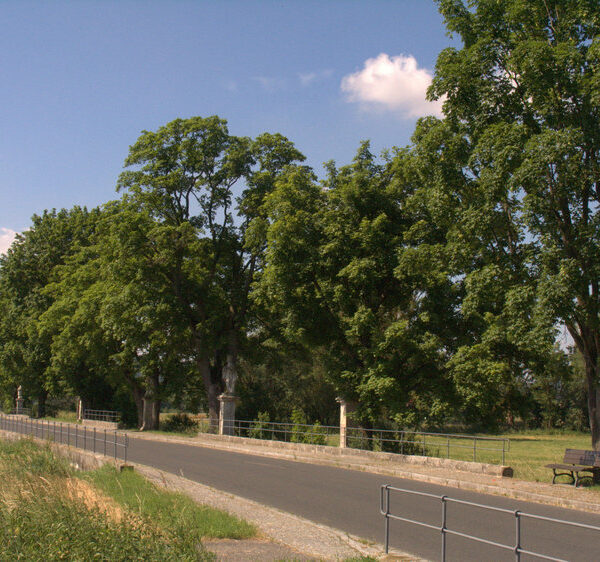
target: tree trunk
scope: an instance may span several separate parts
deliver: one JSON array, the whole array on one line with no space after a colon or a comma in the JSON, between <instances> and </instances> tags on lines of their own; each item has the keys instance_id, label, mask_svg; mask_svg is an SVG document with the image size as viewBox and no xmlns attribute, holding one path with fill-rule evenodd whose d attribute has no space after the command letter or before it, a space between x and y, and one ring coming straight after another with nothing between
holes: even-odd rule
<instances>
[{"instance_id":1,"label":"tree trunk","mask_svg":"<svg viewBox=\"0 0 600 562\"><path fill-rule=\"evenodd\" d=\"M36 417L41 418L45 417L46 413L46 402L48 394L49 393L45 390L41 390L38 395L38 413Z\"/></svg>"},{"instance_id":2,"label":"tree trunk","mask_svg":"<svg viewBox=\"0 0 600 562\"><path fill-rule=\"evenodd\" d=\"M584 356L585 360L586 379L587 387L587 399L589 420L592 442L592 446L594 450L600 450L600 410L599 406L600 400L600 389L598 388L596 372L597 370L596 366Z\"/></svg>"},{"instance_id":3,"label":"tree trunk","mask_svg":"<svg viewBox=\"0 0 600 562\"><path fill-rule=\"evenodd\" d=\"M226 361L222 371L222 376L226 393L231 395L235 395L235 387L238 376L237 368L239 348L237 334L235 328L231 328L228 334Z\"/></svg>"},{"instance_id":4,"label":"tree trunk","mask_svg":"<svg viewBox=\"0 0 600 562\"><path fill-rule=\"evenodd\" d=\"M160 409L161 403L159 396L159 388L158 375L147 377L146 385L146 389L143 400L143 421L140 429L141 431L152 430L158 430L159 428Z\"/></svg>"},{"instance_id":5,"label":"tree trunk","mask_svg":"<svg viewBox=\"0 0 600 562\"><path fill-rule=\"evenodd\" d=\"M215 430L218 428L219 416L219 402L218 397L220 393L220 385L215 379L214 375L210 366L210 362L207 358L203 357L198 360L198 365L202 378L207 398L208 410L208 414L211 428Z\"/></svg>"},{"instance_id":6,"label":"tree trunk","mask_svg":"<svg viewBox=\"0 0 600 562\"><path fill-rule=\"evenodd\" d=\"M144 391L140 384L130 372L125 372L125 378L131 389L133 399L136 407L137 417L137 427L140 428L143 426L144 420L144 404L143 400L144 396Z\"/></svg>"}]
</instances>

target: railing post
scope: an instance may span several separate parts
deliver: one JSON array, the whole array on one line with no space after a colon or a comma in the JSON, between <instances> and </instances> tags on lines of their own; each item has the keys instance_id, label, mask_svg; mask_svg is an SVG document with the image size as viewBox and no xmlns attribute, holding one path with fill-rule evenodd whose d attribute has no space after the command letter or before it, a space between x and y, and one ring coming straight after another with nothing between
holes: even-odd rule
<instances>
[{"instance_id":1,"label":"railing post","mask_svg":"<svg viewBox=\"0 0 600 562\"><path fill-rule=\"evenodd\" d=\"M78 448L78 428L76 424L75 429L75 448Z\"/></svg>"},{"instance_id":2,"label":"railing post","mask_svg":"<svg viewBox=\"0 0 600 562\"><path fill-rule=\"evenodd\" d=\"M388 486L385 487L386 497L385 523L385 553L388 554L389 552L389 531L390 523L389 525L390 501L390 491Z\"/></svg>"},{"instance_id":3,"label":"railing post","mask_svg":"<svg viewBox=\"0 0 600 562\"><path fill-rule=\"evenodd\" d=\"M506 442L504 439L502 442L502 464L504 467L505 463L505 448Z\"/></svg>"},{"instance_id":4,"label":"railing post","mask_svg":"<svg viewBox=\"0 0 600 562\"><path fill-rule=\"evenodd\" d=\"M423 433L423 445L422 443L423 451L423 456L427 456L425 454L425 449L426 449L425 445L425 441L426 437L425 433Z\"/></svg>"},{"instance_id":5,"label":"railing post","mask_svg":"<svg viewBox=\"0 0 600 562\"><path fill-rule=\"evenodd\" d=\"M446 562L446 531L447 525L446 527L447 517L447 505L446 500L447 496L443 495L441 498L442 504L442 520L441 531L442 535L441 556L441 562Z\"/></svg>"},{"instance_id":6,"label":"railing post","mask_svg":"<svg viewBox=\"0 0 600 562\"><path fill-rule=\"evenodd\" d=\"M515 534L516 532L515 543L515 558L516 562L520 562L520 551L521 547L520 542L521 538L520 515L520 511L515 511L516 525Z\"/></svg>"},{"instance_id":7,"label":"railing post","mask_svg":"<svg viewBox=\"0 0 600 562\"><path fill-rule=\"evenodd\" d=\"M96 427L94 427L93 430L93 451L95 454L96 450Z\"/></svg>"},{"instance_id":8,"label":"railing post","mask_svg":"<svg viewBox=\"0 0 600 562\"><path fill-rule=\"evenodd\" d=\"M474 437L473 442L473 462L476 462L476 440Z\"/></svg>"},{"instance_id":9,"label":"railing post","mask_svg":"<svg viewBox=\"0 0 600 562\"><path fill-rule=\"evenodd\" d=\"M117 435L115 430L114 435L114 454L115 462L117 459Z\"/></svg>"},{"instance_id":10,"label":"railing post","mask_svg":"<svg viewBox=\"0 0 600 562\"><path fill-rule=\"evenodd\" d=\"M449 460L450 456L450 437L447 437L447 457Z\"/></svg>"},{"instance_id":11,"label":"railing post","mask_svg":"<svg viewBox=\"0 0 600 562\"><path fill-rule=\"evenodd\" d=\"M104 456L106 456L107 452L107 431L108 430L104 429Z\"/></svg>"},{"instance_id":12,"label":"railing post","mask_svg":"<svg viewBox=\"0 0 600 562\"><path fill-rule=\"evenodd\" d=\"M63 441L63 422L60 422L60 442L62 445Z\"/></svg>"}]
</instances>

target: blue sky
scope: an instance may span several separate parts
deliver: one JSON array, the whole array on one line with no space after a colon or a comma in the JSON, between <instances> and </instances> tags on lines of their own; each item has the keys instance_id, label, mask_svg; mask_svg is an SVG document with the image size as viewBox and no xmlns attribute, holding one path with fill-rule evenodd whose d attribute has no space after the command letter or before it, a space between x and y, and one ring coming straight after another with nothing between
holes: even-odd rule
<instances>
[{"instance_id":1,"label":"blue sky","mask_svg":"<svg viewBox=\"0 0 600 562\"><path fill-rule=\"evenodd\" d=\"M292 140L320 175L322 162L333 158L339 164L349 163L362 139L370 139L375 151L407 144L418 115L439 112L439 106L424 102L423 95L439 52L453 43L447 35L433 0L210 1L106 1L36 2L0 1L0 67L2 74L0 102L0 251L4 250L14 233L26 229L34 212L77 205L95 206L117 197L114 186L128 150L143 129L153 130L177 117L218 115L228 120L231 134L255 136L263 131L280 132Z\"/></svg>"}]
</instances>

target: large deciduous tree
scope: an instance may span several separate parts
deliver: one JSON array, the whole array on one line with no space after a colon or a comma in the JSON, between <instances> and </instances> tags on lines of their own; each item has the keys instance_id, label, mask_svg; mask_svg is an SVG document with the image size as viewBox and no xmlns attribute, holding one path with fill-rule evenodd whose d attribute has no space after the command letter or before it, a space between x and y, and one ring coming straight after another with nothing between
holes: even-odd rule
<instances>
[{"instance_id":1,"label":"large deciduous tree","mask_svg":"<svg viewBox=\"0 0 600 562\"><path fill-rule=\"evenodd\" d=\"M268 200L269 218L267 263L255 297L279 312L284 331L290 341L302 343L325 358L327 374L341 396L360 403L359 415L365 423L376 421L382 414L411 425L439 418L453 402L452 388L445 376L443 368L454 346L453 312L456 297L439 250L440 234L431 220L424 221L425 206L409 203L414 193L410 155L402 150L392 159L379 163L364 142L352 164L338 169L329 163L329 178L320 185L310 170L298 167L289 170Z\"/></svg>"},{"instance_id":2,"label":"large deciduous tree","mask_svg":"<svg viewBox=\"0 0 600 562\"><path fill-rule=\"evenodd\" d=\"M54 299L43 290L51 280L57 268L82 245L86 244L95 227L96 212L76 207L71 210L52 211L32 216L32 227L18 236L6 254L0 258L0 298L2 309L0 333L2 344L0 355L0 372L3 386L23 386L25 395L38 400L38 415L44 415L46 398L51 384L47 374L51 363L51 337L39 330L39 318L51 305Z\"/></svg>"},{"instance_id":3,"label":"large deciduous tree","mask_svg":"<svg viewBox=\"0 0 600 562\"><path fill-rule=\"evenodd\" d=\"M262 266L264 246L264 198L273 188L275 179L288 164L304 159L289 140L278 134L263 134L254 139L229 135L226 121L214 116L206 118L177 119L153 132L145 131L131 148L125 163L127 169L119 178L118 189L125 189L143 211L157 221L162 232L171 240L170 267L162 273L169 283L170 289L187 323L193 348L193 355L204 383L211 420L216 421L219 407L218 396L223 390L235 392L238 356L251 322L249 292L255 274Z\"/></svg>"},{"instance_id":4,"label":"large deciduous tree","mask_svg":"<svg viewBox=\"0 0 600 562\"><path fill-rule=\"evenodd\" d=\"M473 263L464 265L470 292L463 308L486 322L486 337L477 343L491 376L482 377L502 382L505 364L494 362L497 352L529 338L529 350L546 344L552 322L564 322L584 360L588 395L589 420L594 448L600 449L600 328L599 319L600 229L600 6L596 0L475 0L466 4L459 0L439 0L439 5L449 31L461 37L462 48L448 48L439 55L430 96L444 99L445 120L430 125L428 136L438 136L438 151L429 152L435 160L436 184L457 222L448 236L468 251L475 247ZM471 346L455 364L457 376L467 375L473 383L476 364L466 356L478 350ZM464 145L463 158L455 161L450 174L447 160L443 159L449 145ZM493 296L501 286L502 295Z\"/></svg>"}]
</instances>

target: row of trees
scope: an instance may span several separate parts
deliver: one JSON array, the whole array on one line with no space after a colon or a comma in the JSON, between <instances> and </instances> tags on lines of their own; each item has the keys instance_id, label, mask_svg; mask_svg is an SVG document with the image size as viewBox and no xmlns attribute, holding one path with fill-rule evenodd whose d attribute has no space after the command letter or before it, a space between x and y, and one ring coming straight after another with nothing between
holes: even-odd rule
<instances>
[{"instance_id":1,"label":"row of trees","mask_svg":"<svg viewBox=\"0 0 600 562\"><path fill-rule=\"evenodd\" d=\"M240 372L243 413L282 409L282 402L327 416L335 394L357 402L365 423L384 417L405 425L441 423L453 420L491 424L535 416L556 422L557 411L572 409L580 394L575 375L583 372L593 444L600 447L599 365L599 188L600 9L595 1L479 0L467 8L458 0L438 2L449 31L460 36L464 47L441 52L429 96L444 99L445 117L419 120L410 146L375 157L364 142L350 166L326 165L327 177L319 180L290 141L280 135L265 134L253 139L231 136L224 121L216 117L176 120L154 132L145 132L131 148L118 183L123 198L92 211L76 209L34 217L32 228L20 236L0 264L0 383L7 392L20 382L41 400L67 389L93 401L116 400L124 387L137 406L139 426L157 426L161 399L183 399L201 388L210 417L217 417L219 392L234 391ZM568 329L578 353L573 361L554 344L561 325Z\"/></svg>"}]
</instances>

